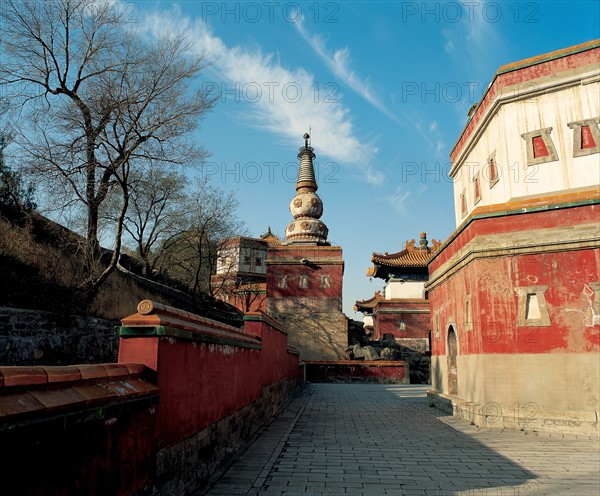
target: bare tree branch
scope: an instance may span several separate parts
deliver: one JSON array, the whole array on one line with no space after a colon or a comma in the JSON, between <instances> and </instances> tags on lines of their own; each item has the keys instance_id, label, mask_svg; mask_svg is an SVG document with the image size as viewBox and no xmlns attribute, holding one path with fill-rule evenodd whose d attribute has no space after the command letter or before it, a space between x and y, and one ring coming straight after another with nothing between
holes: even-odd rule
<instances>
[{"instance_id":1,"label":"bare tree branch","mask_svg":"<svg viewBox=\"0 0 600 496\"><path fill-rule=\"evenodd\" d=\"M211 110L217 100L212 94L190 90L196 78L206 66L204 56L192 51L184 38L165 38L149 44L127 26L125 17L112 3L93 0L3 0L0 86L18 87L10 106L18 109L24 118L15 137L30 172L44 179L43 185L59 181L73 196L62 200L69 204L75 198L86 211L85 252L88 260L82 286L96 288L116 266L131 190L132 170L141 169L148 163L193 165L206 156L205 150L197 146L191 135L204 115ZM118 191L124 211L114 217L114 254L106 267L102 264L99 237L102 205Z\"/></svg>"},{"instance_id":2,"label":"bare tree branch","mask_svg":"<svg viewBox=\"0 0 600 496\"><path fill-rule=\"evenodd\" d=\"M244 234L243 224L235 215L238 203L233 192L226 193L201 181L197 181L194 186L194 193L190 195L187 208L185 207L186 227L176 235L167 239L162 243L157 267L170 278L184 281L191 293L196 297L201 293L213 294L210 283L211 275L215 272L217 260L224 244L231 238L238 235Z\"/></svg>"}]
</instances>

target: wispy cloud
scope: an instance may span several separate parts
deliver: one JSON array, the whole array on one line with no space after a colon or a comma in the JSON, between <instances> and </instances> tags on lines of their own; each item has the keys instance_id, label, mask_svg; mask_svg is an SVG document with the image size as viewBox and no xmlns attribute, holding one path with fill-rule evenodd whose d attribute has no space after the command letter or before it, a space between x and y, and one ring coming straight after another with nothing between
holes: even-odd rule
<instances>
[{"instance_id":1,"label":"wispy cloud","mask_svg":"<svg viewBox=\"0 0 600 496\"><path fill-rule=\"evenodd\" d=\"M408 215L408 205L412 202L410 201L411 195L411 191L405 191L400 186L395 189L394 193L386 198L388 202L395 211L401 215L406 216Z\"/></svg>"},{"instance_id":2,"label":"wispy cloud","mask_svg":"<svg viewBox=\"0 0 600 496\"><path fill-rule=\"evenodd\" d=\"M355 72L350 69L350 52L347 47L338 49L331 53L327 50L326 43L322 36L318 35L312 35L306 30L302 18L294 24L302 37L312 48L315 52L332 72L333 74L346 84L374 107L388 117L398 123L401 123L400 119L393 113L389 109L374 92L367 81L360 78Z\"/></svg>"},{"instance_id":3,"label":"wispy cloud","mask_svg":"<svg viewBox=\"0 0 600 496\"><path fill-rule=\"evenodd\" d=\"M487 83L496 68L490 65L491 60L490 53L498 53L505 44L492 15L496 13L497 5L493 5L488 10L489 4L498 4L484 0L477 4L465 0L461 0L460 4L464 14L459 21L442 30L444 41L444 51L456 66L457 73L462 73L463 80L461 84L473 84L478 96L483 87L476 84L482 81ZM463 96L457 104L453 106L457 113L459 125L463 125L467 118L467 113L470 107L475 103L471 90L464 92Z\"/></svg>"},{"instance_id":4,"label":"wispy cloud","mask_svg":"<svg viewBox=\"0 0 600 496\"><path fill-rule=\"evenodd\" d=\"M471 76L478 79L486 75L490 59L489 54L492 49L497 50L502 44L493 20L486 16L488 1L484 0L479 4L464 0L459 0L464 14L461 19L450 27L441 30L445 41L444 48L445 53L456 59L458 63L462 64Z\"/></svg>"},{"instance_id":5,"label":"wispy cloud","mask_svg":"<svg viewBox=\"0 0 600 496\"><path fill-rule=\"evenodd\" d=\"M415 125L415 128L427 144L427 151L435 156L438 160L443 158L446 146L438 129L438 123L434 120L427 125L425 130L422 125L418 120Z\"/></svg>"},{"instance_id":6,"label":"wispy cloud","mask_svg":"<svg viewBox=\"0 0 600 496\"><path fill-rule=\"evenodd\" d=\"M274 133L294 146L311 125L315 143L320 154L339 162L342 166L349 165L358 170L370 184L379 184L383 183L383 174L371 165L378 151L375 145L358 137L348 109L338 101L315 101L314 94L310 89L315 83L313 76L303 68L289 69L276 60L273 54L265 54L257 47L227 46L222 39L215 35L207 24L198 19L194 20L183 15L178 7L174 6L170 11L156 11L145 18L143 27L150 33L157 37L179 33L185 34L198 51L206 51L213 62L213 68L223 80L218 83L227 83L227 88L251 88L253 97L243 108L249 125ZM260 98L254 98L259 93Z\"/></svg>"}]
</instances>

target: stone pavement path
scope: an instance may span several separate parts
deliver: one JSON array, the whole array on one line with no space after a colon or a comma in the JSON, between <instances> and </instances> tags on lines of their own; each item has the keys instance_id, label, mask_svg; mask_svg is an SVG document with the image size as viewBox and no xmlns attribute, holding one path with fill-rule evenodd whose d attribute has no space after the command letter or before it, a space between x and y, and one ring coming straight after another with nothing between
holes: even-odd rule
<instances>
[{"instance_id":1,"label":"stone pavement path","mask_svg":"<svg viewBox=\"0 0 600 496\"><path fill-rule=\"evenodd\" d=\"M600 445L597 438L542 434L534 435L512 430L480 429L463 420L450 417L427 405L425 397L427 386L386 385L310 384L270 423L207 491L198 493L212 496L263 495L390 495L415 496L419 495L518 496L549 495L600 496Z\"/></svg>"}]
</instances>

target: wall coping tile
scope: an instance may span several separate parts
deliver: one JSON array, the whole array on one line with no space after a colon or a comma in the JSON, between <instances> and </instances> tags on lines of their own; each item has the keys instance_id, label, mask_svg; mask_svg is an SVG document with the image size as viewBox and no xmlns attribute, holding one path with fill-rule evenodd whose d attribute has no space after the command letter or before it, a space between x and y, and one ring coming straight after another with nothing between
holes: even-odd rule
<instances>
[{"instance_id":1,"label":"wall coping tile","mask_svg":"<svg viewBox=\"0 0 600 496\"><path fill-rule=\"evenodd\" d=\"M282 324L278 321L270 316L262 312L258 311L259 312L249 312L244 315L244 322L249 322L256 321L263 322L273 328L287 335L287 333L284 328Z\"/></svg>"},{"instance_id":2,"label":"wall coping tile","mask_svg":"<svg viewBox=\"0 0 600 496\"><path fill-rule=\"evenodd\" d=\"M75 414L86 408L103 409L109 406L144 399L158 398L158 387L142 377L150 371L142 364L132 363L41 367L0 367L1 380L0 387L0 430L13 428L19 422L42 422L49 419L52 414L68 415ZM91 415L92 420L99 415Z\"/></svg>"},{"instance_id":3,"label":"wall coping tile","mask_svg":"<svg viewBox=\"0 0 600 496\"><path fill-rule=\"evenodd\" d=\"M226 333L203 331L160 325L161 326L148 326L144 327L140 326L122 326L118 328L118 333L121 338L144 337L169 337L184 340L211 344L226 345L258 349L262 349L261 341L259 337L249 334L241 334L231 335Z\"/></svg>"},{"instance_id":4,"label":"wall coping tile","mask_svg":"<svg viewBox=\"0 0 600 496\"><path fill-rule=\"evenodd\" d=\"M36 384L46 384L48 381L48 377L44 368L42 367L18 366L0 366L0 386L6 387Z\"/></svg>"},{"instance_id":5,"label":"wall coping tile","mask_svg":"<svg viewBox=\"0 0 600 496\"><path fill-rule=\"evenodd\" d=\"M254 348L261 349L260 338L235 327L185 311L149 300L143 300L138 305L138 312L121 320L121 326L116 329L117 334L122 338L137 337L154 337L165 336L185 340Z\"/></svg>"}]
</instances>

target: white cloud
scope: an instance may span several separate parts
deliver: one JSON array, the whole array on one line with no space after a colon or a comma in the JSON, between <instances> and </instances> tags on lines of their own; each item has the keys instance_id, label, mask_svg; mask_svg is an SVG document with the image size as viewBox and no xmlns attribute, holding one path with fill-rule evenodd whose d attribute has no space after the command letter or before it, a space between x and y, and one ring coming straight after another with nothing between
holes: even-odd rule
<instances>
[{"instance_id":1,"label":"white cloud","mask_svg":"<svg viewBox=\"0 0 600 496\"><path fill-rule=\"evenodd\" d=\"M403 191L401 187L397 187L392 195L388 196L387 199L388 202L396 212L402 215L408 215L408 210L407 208L410 203L411 193L410 191Z\"/></svg>"},{"instance_id":2,"label":"white cloud","mask_svg":"<svg viewBox=\"0 0 600 496\"><path fill-rule=\"evenodd\" d=\"M170 11L155 12L146 17L144 27L148 32L157 37L179 33L185 34L197 50L205 51L213 62L213 69L226 81L218 81L218 85L226 83L227 89L240 88L242 100L247 102L243 107L249 125L271 132L282 137L291 144L296 145L311 125L313 132L313 143L318 149L319 154L340 162L342 166L349 165L360 171L369 183L382 184L384 175L370 166L378 151L374 144L361 139L357 135L348 109L339 102L315 99L313 90L315 82L313 76L303 68L289 69L274 59L273 54L264 54L259 48L229 47L217 36L212 33L208 25L198 19L194 20L182 15L179 8L175 7Z\"/></svg>"},{"instance_id":3,"label":"white cloud","mask_svg":"<svg viewBox=\"0 0 600 496\"><path fill-rule=\"evenodd\" d=\"M332 72L332 73L346 84L374 107L388 117L398 123L402 123L394 113L392 113L374 92L367 81L363 80L352 71L349 66L350 60L350 52L348 48L338 49L332 54L327 51L326 44L322 37L318 35L310 35L303 25L303 20L301 19L294 24L302 37L312 48Z\"/></svg>"}]
</instances>

